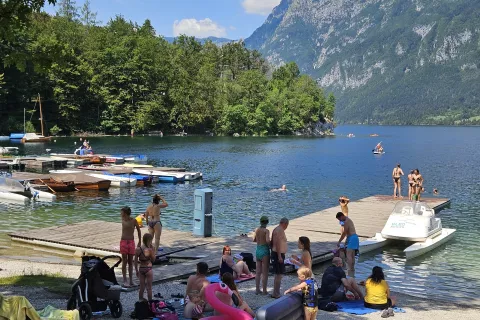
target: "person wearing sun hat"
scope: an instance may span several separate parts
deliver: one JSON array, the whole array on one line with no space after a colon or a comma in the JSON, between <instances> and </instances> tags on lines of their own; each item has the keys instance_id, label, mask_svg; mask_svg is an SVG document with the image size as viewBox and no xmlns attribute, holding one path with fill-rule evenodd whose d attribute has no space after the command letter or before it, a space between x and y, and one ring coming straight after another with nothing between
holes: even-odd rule
<instances>
[{"instance_id":1,"label":"person wearing sun hat","mask_svg":"<svg viewBox=\"0 0 480 320\"><path fill-rule=\"evenodd\" d=\"M270 241L270 235L269 231L267 227L269 220L267 216L262 216L260 219L260 227L255 230L255 235L253 241L257 243L256 254L256 294L260 294L267 295L267 290L268 275L269 265L270 249L269 245ZM260 279L262 279L262 285L263 291L260 291Z\"/></svg>"}]
</instances>

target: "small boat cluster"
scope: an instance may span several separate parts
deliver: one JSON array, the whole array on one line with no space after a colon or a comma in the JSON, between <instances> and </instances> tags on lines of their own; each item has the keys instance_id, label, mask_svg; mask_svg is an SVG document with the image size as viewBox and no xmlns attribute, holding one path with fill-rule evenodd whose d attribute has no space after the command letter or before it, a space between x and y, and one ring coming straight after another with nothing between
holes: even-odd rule
<instances>
[{"instance_id":1,"label":"small boat cluster","mask_svg":"<svg viewBox=\"0 0 480 320\"><path fill-rule=\"evenodd\" d=\"M82 156L74 155L52 154L48 157L15 158L10 160L19 163L26 163L34 168L41 168L43 172L48 167L42 166L46 163L52 168L57 167L57 169L51 169L46 173L16 172L0 178L0 199L23 201L36 200L54 200L57 192L72 192L86 190L106 191L111 187L123 188L139 186L148 186L158 182L173 183L180 183L203 178L201 172L187 172L184 168L156 167L146 164L148 157L141 155L86 155Z\"/></svg>"}]
</instances>

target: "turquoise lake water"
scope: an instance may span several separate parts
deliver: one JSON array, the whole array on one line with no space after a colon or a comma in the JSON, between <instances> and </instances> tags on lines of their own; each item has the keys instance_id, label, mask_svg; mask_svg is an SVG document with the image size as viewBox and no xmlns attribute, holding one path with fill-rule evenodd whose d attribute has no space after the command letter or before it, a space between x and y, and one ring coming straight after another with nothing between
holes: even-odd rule
<instances>
[{"instance_id":1,"label":"turquoise lake water","mask_svg":"<svg viewBox=\"0 0 480 320\"><path fill-rule=\"evenodd\" d=\"M0 203L2 218L0 222L0 255L12 254L5 247L11 246L5 233L32 227L40 227L96 219L108 221L119 221L119 207L130 205L134 212L143 212L154 193L159 192L168 200L169 206L163 213L164 226L169 229L192 230L193 192L198 187L211 187L214 191L215 232L222 235L237 234L251 231L257 224L258 218L266 213L273 222L284 216L293 218L337 205L338 195L346 194L353 200L377 194L392 194L391 172L395 163L400 162L405 172L418 167L425 178L426 196L430 196L434 187L439 190L440 196L452 199L451 207L442 211L440 216L445 227L458 229L454 240L421 258L406 262L402 251L404 247L388 247L385 251L361 256L357 272L357 278L366 277L374 264L383 266L391 286L398 291L421 296L432 296L459 302L476 298L480 281L480 236L478 230L480 222L479 186L480 174L477 164L480 157L480 127L423 127L341 126L336 129L336 136L321 139L289 137L247 138L197 137L116 137L88 138L97 153L125 153L147 154L150 163L160 166L186 167L190 170L204 172L203 181L180 184L159 184L149 188L111 189L107 192L79 193L60 195L55 203L34 203L28 206ZM23 154L43 154L47 148L59 153L73 153L75 138L58 138L56 142L45 144L17 145ZM375 157L371 151L379 140L383 142L387 154ZM289 193L267 192L282 185L287 184ZM354 133L356 138L346 138L347 133ZM378 133L380 137L369 137L370 133ZM10 145L2 140L1 145Z\"/></svg>"}]
</instances>

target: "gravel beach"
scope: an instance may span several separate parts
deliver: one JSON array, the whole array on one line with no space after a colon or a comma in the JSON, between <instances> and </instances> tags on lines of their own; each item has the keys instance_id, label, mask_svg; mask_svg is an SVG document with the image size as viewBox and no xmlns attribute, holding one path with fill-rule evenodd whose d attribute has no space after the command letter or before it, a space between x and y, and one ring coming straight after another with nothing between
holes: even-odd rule
<instances>
[{"instance_id":1,"label":"gravel beach","mask_svg":"<svg viewBox=\"0 0 480 320\"><path fill-rule=\"evenodd\" d=\"M398 305L406 311L406 313L395 313L395 319L415 319L422 320L433 319L437 320L450 319L480 319L480 307L452 304L445 301L436 301L408 296L403 294L395 294L399 300ZM0 258L0 277L23 274L38 274L59 273L65 277L78 278L80 266L70 265L61 265L15 260L7 260ZM68 297L63 297L41 288L14 286L2 286L0 292L5 295L25 295L37 310L49 305L59 308L65 308ZM239 290L243 297L254 310L272 301L268 296L255 295L255 281L251 280L239 284ZM153 292L162 294L166 299L173 294L184 293L186 285L177 280L154 285ZM331 313L320 311L316 319L381 319L379 311L365 316L357 316L339 312ZM124 309L122 319L130 319L129 315L133 310L134 303L138 300L138 291L122 292L121 299ZM293 273L284 277L282 284L282 292L299 281ZM273 284L273 277L269 277L269 290L271 291ZM101 318L112 318L107 315Z\"/></svg>"}]
</instances>

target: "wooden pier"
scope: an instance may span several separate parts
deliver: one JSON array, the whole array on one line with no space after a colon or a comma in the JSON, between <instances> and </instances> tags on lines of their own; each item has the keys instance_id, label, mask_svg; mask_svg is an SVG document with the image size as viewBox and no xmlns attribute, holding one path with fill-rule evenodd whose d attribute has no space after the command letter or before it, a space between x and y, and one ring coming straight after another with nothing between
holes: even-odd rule
<instances>
[{"instance_id":1,"label":"wooden pier","mask_svg":"<svg viewBox=\"0 0 480 320\"><path fill-rule=\"evenodd\" d=\"M175 263L154 267L154 281L158 282L184 278L195 272L196 264L201 261L207 262L211 271L217 270L223 246L227 245L231 246L234 253L247 252L255 253L255 244L250 237L210 237L206 238L193 236L191 232L174 231L164 229L161 238L162 256L170 258ZM78 255L82 253L100 255L119 254L119 244L121 233L121 224L96 220L86 222L31 230L9 234L12 240L31 244L35 246L54 248L74 252ZM286 232L288 243L288 255L298 252L297 242L299 236L306 236L310 238L312 255L314 264L322 262L331 258L340 234L340 226L335 216L341 207L336 206L291 220ZM390 196L373 196L349 203L349 216L355 224L357 232L361 239L373 236L382 229L397 201ZM421 199L428 203L437 213L442 209L450 204L450 200L442 198ZM277 221L271 221L271 230L276 226ZM142 233L148 230L144 227Z\"/></svg>"}]
</instances>

